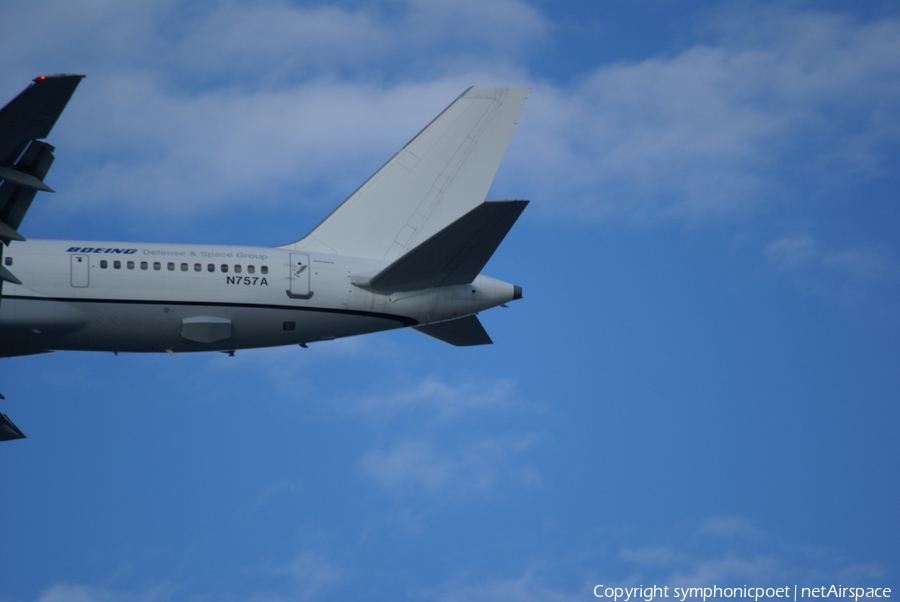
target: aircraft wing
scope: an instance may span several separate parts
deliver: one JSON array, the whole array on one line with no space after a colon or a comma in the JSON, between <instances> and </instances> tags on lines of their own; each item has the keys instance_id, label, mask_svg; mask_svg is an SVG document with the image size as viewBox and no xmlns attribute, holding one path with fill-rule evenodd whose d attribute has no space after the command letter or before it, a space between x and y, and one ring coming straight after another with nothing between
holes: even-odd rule
<instances>
[{"instance_id":1,"label":"aircraft wing","mask_svg":"<svg viewBox=\"0 0 900 602\"><path fill-rule=\"evenodd\" d=\"M0 261L4 245L8 246L11 241L25 241L18 231L20 224L38 191L54 192L43 181L53 162L54 147L39 140L47 137L55 124L84 75L62 75L36 77L30 85L0 110L0 243ZM26 437L7 416L0 412L0 442ZM22 283L6 266L0 263L0 293L4 281L16 284Z\"/></svg>"},{"instance_id":2,"label":"aircraft wing","mask_svg":"<svg viewBox=\"0 0 900 602\"><path fill-rule=\"evenodd\" d=\"M54 147L39 140L47 137L84 75L62 75L35 77L32 84L0 110L0 239L7 246L11 240L25 240L18 232L19 226L37 191L53 191L43 181L54 159L53 153ZM0 278L7 280L8 272L4 269L4 273L0 273Z\"/></svg>"}]
</instances>

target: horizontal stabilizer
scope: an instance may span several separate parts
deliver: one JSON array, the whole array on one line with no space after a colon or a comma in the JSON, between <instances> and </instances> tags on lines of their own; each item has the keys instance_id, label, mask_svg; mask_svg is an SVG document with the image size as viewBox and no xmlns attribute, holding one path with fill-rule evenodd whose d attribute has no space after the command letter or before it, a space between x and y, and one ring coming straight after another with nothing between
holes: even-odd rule
<instances>
[{"instance_id":1,"label":"horizontal stabilizer","mask_svg":"<svg viewBox=\"0 0 900 602\"><path fill-rule=\"evenodd\" d=\"M5 441L25 438L25 436L7 416L1 413L0 414L0 441Z\"/></svg>"},{"instance_id":2,"label":"horizontal stabilizer","mask_svg":"<svg viewBox=\"0 0 900 602\"><path fill-rule=\"evenodd\" d=\"M6 241L12 240L21 241L27 240L13 228L0 220L0 239L6 239Z\"/></svg>"},{"instance_id":3,"label":"horizontal stabilizer","mask_svg":"<svg viewBox=\"0 0 900 602\"><path fill-rule=\"evenodd\" d=\"M0 221L14 229L18 229L34 198L40 187L29 185L23 185L21 176L26 176L41 183L48 172L54 160L54 147L46 142L32 140L15 165L14 171L18 174L13 178L3 178L0 182Z\"/></svg>"},{"instance_id":4,"label":"horizontal stabilizer","mask_svg":"<svg viewBox=\"0 0 900 602\"><path fill-rule=\"evenodd\" d=\"M45 184L39 179L34 176L9 167L0 166L0 178L21 186L47 192L54 192L54 190Z\"/></svg>"},{"instance_id":5,"label":"horizontal stabilizer","mask_svg":"<svg viewBox=\"0 0 900 602\"><path fill-rule=\"evenodd\" d=\"M484 202L395 261L372 278L368 284L372 289L388 291L410 291L442 286L470 283L476 278L523 211L528 202L523 200L505 200Z\"/></svg>"},{"instance_id":6,"label":"horizontal stabilizer","mask_svg":"<svg viewBox=\"0 0 900 602\"><path fill-rule=\"evenodd\" d=\"M18 278L11 273L8 269L1 265L0 266L0 280L10 282L17 285L21 285L22 283Z\"/></svg>"},{"instance_id":7,"label":"horizontal stabilizer","mask_svg":"<svg viewBox=\"0 0 900 602\"><path fill-rule=\"evenodd\" d=\"M427 325L415 326L414 329L425 334L455 346L471 346L492 344L492 341L475 314L467 317Z\"/></svg>"}]
</instances>

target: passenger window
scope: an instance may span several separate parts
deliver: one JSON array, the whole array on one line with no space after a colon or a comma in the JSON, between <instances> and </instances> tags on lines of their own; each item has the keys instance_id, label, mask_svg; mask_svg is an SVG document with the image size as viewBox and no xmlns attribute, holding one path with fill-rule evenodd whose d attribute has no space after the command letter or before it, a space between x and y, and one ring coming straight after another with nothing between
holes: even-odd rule
<instances>
[{"instance_id":1,"label":"passenger window","mask_svg":"<svg viewBox=\"0 0 900 602\"><path fill-rule=\"evenodd\" d=\"M200 272L202 271L202 267L201 264L197 263L195 263L194 266L194 271L196 272Z\"/></svg>"},{"instance_id":2,"label":"passenger window","mask_svg":"<svg viewBox=\"0 0 900 602\"><path fill-rule=\"evenodd\" d=\"M101 269L107 269L108 266L108 262L106 260L102 260L101 259L100 264Z\"/></svg>"},{"instance_id":3,"label":"passenger window","mask_svg":"<svg viewBox=\"0 0 900 602\"><path fill-rule=\"evenodd\" d=\"M146 261L142 261L140 264L141 269L143 270L147 270L148 268L148 264Z\"/></svg>"},{"instance_id":4,"label":"passenger window","mask_svg":"<svg viewBox=\"0 0 900 602\"><path fill-rule=\"evenodd\" d=\"M134 261L128 261L126 265L127 265L127 269L132 270L135 268L135 264Z\"/></svg>"},{"instance_id":5,"label":"passenger window","mask_svg":"<svg viewBox=\"0 0 900 602\"><path fill-rule=\"evenodd\" d=\"M159 262L154 262L153 265L153 269L157 271L161 270L161 263Z\"/></svg>"},{"instance_id":6,"label":"passenger window","mask_svg":"<svg viewBox=\"0 0 900 602\"><path fill-rule=\"evenodd\" d=\"M268 267L264 265L265 266L261 266L261 273L264 274L268 274Z\"/></svg>"},{"instance_id":7,"label":"passenger window","mask_svg":"<svg viewBox=\"0 0 900 602\"><path fill-rule=\"evenodd\" d=\"M12 266L13 264L13 258L11 257L6 257L5 260L5 265L8 266Z\"/></svg>"},{"instance_id":8,"label":"passenger window","mask_svg":"<svg viewBox=\"0 0 900 602\"><path fill-rule=\"evenodd\" d=\"M255 266L253 265L248 265L247 268L248 273L253 274L255 273Z\"/></svg>"},{"instance_id":9,"label":"passenger window","mask_svg":"<svg viewBox=\"0 0 900 602\"><path fill-rule=\"evenodd\" d=\"M173 271L175 270L175 266L174 262L168 262L167 267L168 271Z\"/></svg>"},{"instance_id":10,"label":"passenger window","mask_svg":"<svg viewBox=\"0 0 900 602\"><path fill-rule=\"evenodd\" d=\"M226 264L221 264L221 270L223 273L227 273L228 271L228 265Z\"/></svg>"},{"instance_id":11,"label":"passenger window","mask_svg":"<svg viewBox=\"0 0 900 602\"><path fill-rule=\"evenodd\" d=\"M234 266L234 272L236 273L240 273L242 272L242 268L240 264L238 264Z\"/></svg>"},{"instance_id":12,"label":"passenger window","mask_svg":"<svg viewBox=\"0 0 900 602\"><path fill-rule=\"evenodd\" d=\"M211 263L207 265L208 272L215 272L215 265Z\"/></svg>"},{"instance_id":13,"label":"passenger window","mask_svg":"<svg viewBox=\"0 0 900 602\"><path fill-rule=\"evenodd\" d=\"M114 269L121 269L121 261L117 260L115 260L113 264Z\"/></svg>"},{"instance_id":14,"label":"passenger window","mask_svg":"<svg viewBox=\"0 0 900 602\"><path fill-rule=\"evenodd\" d=\"M184 272L188 271L189 267L187 263L182 263L181 266L181 271L185 271Z\"/></svg>"}]
</instances>

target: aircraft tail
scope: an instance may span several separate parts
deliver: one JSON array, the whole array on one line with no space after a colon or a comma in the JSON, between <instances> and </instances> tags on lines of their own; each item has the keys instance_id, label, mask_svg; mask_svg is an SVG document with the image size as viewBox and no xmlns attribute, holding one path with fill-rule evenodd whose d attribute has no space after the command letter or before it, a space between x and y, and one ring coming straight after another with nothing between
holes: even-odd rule
<instances>
[{"instance_id":1,"label":"aircraft tail","mask_svg":"<svg viewBox=\"0 0 900 602\"><path fill-rule=\"evenodd\" d=\"M528 95L527 88L473 87L468 89L427 126L304 238L281 248L339 254L393 262L483 203Z\"/></svg>"}]
</instances>

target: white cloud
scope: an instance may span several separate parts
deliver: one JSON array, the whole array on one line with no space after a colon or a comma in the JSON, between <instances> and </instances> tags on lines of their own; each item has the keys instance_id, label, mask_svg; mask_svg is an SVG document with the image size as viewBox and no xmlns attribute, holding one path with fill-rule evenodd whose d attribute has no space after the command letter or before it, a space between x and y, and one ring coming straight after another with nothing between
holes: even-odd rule
<instances>
[{"instance_id":1,"label":"white cloud","mask_svg":"<svg viewBox=\"0 0 900 602\"><path fill-rule=\"evenodd\" d=\"M641 546L623 547L618 556L626 562L622 573L628 575L626 579L615 580L609 575L601 576L610 583L630 585L653 583L674 587L729 586L769 586L774 584L819 582L823 579L832 580L841 575L845 582L856 580L880 583L886 574L883 566L877 563L851 563L834 549L795 544L768 533L743 516L712 516L700 520L690 534L677 543L651 543Z\"/></svg>"},{"instance_id":2,"label":"white cloud","mask_svg":"<svg viewBox=\"0 0 900 602\"><path fill-rule=\"evenodd\" d=\"M698 531L698 535L709 535L719 537L732 537L737 536L755 538L760 536L759 532L752 526L748 520L743 517L737 516L718 516L714 517L708 517L703 520Z\"/></svg>"},{"instance_id":3,"label":"white cloud","mask_svg":"<svg viewBox=\"0 0 900 602\"><path fill-rule=\"evenodd\" d=\"M594 66L571 84L529 77L522 49L551 39L556 31L546 17L524 1L504 0L499 3L399 1L357 7L233 1L195 6L180 2L122 4L98 0L78 9L57 0L17 4L11 16L20 25L0 45L25 80L50 65L90 74L53 136L62 156L50 177L66 198L60 210L76 210L88 204L125 204L147 216L177 212L195 215L217 204L308 203L326 210L354 188L465 87L473 83L531 82L534 90L500 175L503 188L538 200L544 210L591 220L614 215L643 222L671 219L692 221L738 216L826 188L836 177L890 171L884 148L900 141L900 20L867 23L835 14L774 9L725 10L713 23L710 43L695 45L674 56ZM38 22L47 42L32 54L28 38Z\"/></svg>"},{"instance_id":4,"label":"white cloud","mask_svg":"<svg viewBox=\"0 0 900 602\"><path fill-rule=\"evenodd\" d=\"M487 4L478 0L410 0L396 4L407 6L405 17L398 21L396 27L421 46L432 45L441 47L443 56L480 54L493 60L508 55L515 55L550 33L552 26L541 13L526 2L518 0L496 0Z\"/></svg>"},{"instance_id":5,"label":"white cloud","mask_svg":"<svg viewBox=\"0 0 900 602\"><path fill-rule=\"evenodd\" d=\"M634 548L622 548L619 552L619 556L626 561L639 564L658 565L667 565L679 560L680 556L677 552L666 546L646 546Z\"/></svg>"},{"instance_id":6,"label":"white cloud","mask_svg":"<svg viewBox=\"0 0 900 602\"><path fill-rule=\"evenodd\" d=\"M782 236L768 244L763 251L765 258L778 269L790 275L802 289L847 301L857 300L873 287L900 284L900 266L891 251L883 245L826 246L807 234Z\"/></svg>"},{"instance_id":7,"label":"white cloud","mask_svg":"<svg viewBox=\"0 0 900 602\"><path fill-rule=\"evenodd\" d=\"M160 587L136 593L123 590L116 590L90 586L71 584L57 584L50 587L40 595L37 602L162 602L174 599L175 589L168 587Z\"/></svg>"},{"instance_id":8,"label":"white cloud","mask_svg":"<svg viewBox=\"0 0 900 602\"><path fill-rule=\"evenodd\" d=\"M794 268L807 265L820 257L820 253L814 240L806 234L797 236L784 236L777 239L765 247L764 253L767 258L785 267Z\"/></svg>"},{"instance_id":9,"label":"white cloud","mask_svg":"<svg viewBox=\"0 0 900 602\"><path fill-rule=\"evenodd\" d=\"M491 72L515 70L513 56L548 28L540 13L519 0L502 0L487 8L473 1L421 2L417 0L392 0L359 8L326 4L300 5L283 1L192 3L178 1L118 3L101 0L76 5L56 0L16 3L5 11L6 22L16 24L0 41L7 63L15 66L4 81L10 97L38 73L67 71L88 74L51 137L59 159L49 178L60 192L52 201L61 212L78 211L86 206L125 207L148 220L199 215L213 206L288 202L312 205L323 212L335 205L471 83L495 80Z\"/></svg>"},{"instance_id":10,"label":"white cloud","mask_svg":"<svg viewBox=\"0 0 900 602\"><path fill-rule=\"evenodd\" d=\"M339 582L341 574L335 565L318 555L308 552L299 555L287 563L274 568L270 571L276 575L285 575L290 577L295 581L298 588L297 595L300 599L311 599L317 597L322 591L334 586Z\"/></svg>"},{"instance_id":11,"label":"white cloud","mask_svg":"<svg viewBox=\"0 0 900 602\"><path fill-rule=\"evenodd\" d=\"M302 489L294 483L283 481L263 487L244 512L252 514L260 511L274 500L282 497L295 495Z\"/></svg>"},{"instance_id":12,"label":"white cloud","mask_svg":"<svg viewBox=\"0 0 900 602\"><path fill-rule=\"evenodd\" d=\"M864 563L852 564L841 568L837 573L840 581L844 583L871 583L883 580L889 574L884 566L878 563L872 562L870 563Z\"/></svg>"},{"instance_id":13,"label":"white cloud","mask_svg":"<svg viewBox=\"0 0 900 602\"><path fill-rule=\"evenodd\" d=\"M850 247L841 249L823 252L821 259L824 266L863 280L875 281L889 279L895 279L899 276L896 264L886 251L870 247Z\"/></svg>"},{"instance_id":14,"label":"white cloud","mask_svg":"<svg viewBox=\"0 0 900 602\"><path fill-rule=\"evenodd\" d=\"M531 485L540 482L539 473L532 467L516 465L515 460L533 445L535 438L528 436L508 436L500 438L486 438L462 445L443 449L431 442L419 440L402 441L385 450L375 449L365 452L360 461L360 467L363 473L385 488L396 493L422 493L456 498L491 492L500 482L511 480L514 485Z\"/></svg>"},{"instance_id":15,"label":"white cloud","mask_svg":"<svg viewBox=\"0 0 900 602\"><path fill-rule=\"evenodd\" d=\"M574 593L550 587L541 581L529 571L520 577L505 579L493 579L471 585L449 586L445 592L434 597L441 602L563 602L571 602L589 599L583 591Z\"/></svg>"},{"instance_id":16,"label":"white cloud","mask_svg":"<svg viewBox=\"0 0 900 602\"><path fill-rule=\"evenodd\" d=\"M266 600L274 602L320 599L322 593L339 584L341 577L340 569L320 555L305 551L287 562L263 566L262 571L271 577L287 579L283 585L272 584L273 591L260 590L244 595L237 595L226 593L224 597L207 593L187 592L183 587L161 586L150 588L117 589L68 583L52 585L39 595L36 602L167 602L173 600L207 600L214 599L259 601Z\"/></svg>"},{"instance_id":17,"label":"white cloud","mask_svg":"<svg viewBox=\"0 0 900 602\"><path fill-rule=\"evenodd\" d=\"M382 420L403 413L423 413L434 418L441 420L457 417L474 411L497 410L506 410L518 403L511 398L514 386L511 381L502 379L491 382L470 382L457 385L453 385L431 378L425 378L409 388L397 391L387 395L366 396L350 402L352 412L377 418Z\"/></svg>"},{"instance_id":18,"label":"white cloud","mask_svg":"<svg viewBox=\"0 0 900 602\"><path fill-rule=\"evenodd\" d=\"M536 84L509 156L516 169L505 173L547 209L590 219L618 215L641 221L672 219L692 221L734 216L827 189L837 178L888 172L894 166L884 149L900 140L900 21L887 19L871 24L827 13L750 9L724 20L712 44L698 44L674 56L600 66L570 87Z\"/></svg>"},{"instance_id":19,"label":"white cloud","mask_svg":"<svg viewBox=\"0 0 900 602\"><path fill-rule=\"evenodd\" d=\"M14 1L5 11L9 22L15 23L0 42L5 57L24 78L38 74L21 70L61 66L57 71L128 74L137 71L157 73L159 79L180 85L260 85L277 88L314 76L369 78L373 76L394 78L397 73L417 79L435 79L462 66L489 65L502 57L514 57L549 32L550 26L539 12L521 0L499 0L488 5L472 0L387 0L359 5L355 3L294 3L283 0L242 1L226 0L198 4L180 0L142 1L125 3L97 0L75 4L61 0Z\"/></svg>"},{"instance_id":20,"label":"white cloud","mask_svg":"<svg viewBox=\"0 0 900 602\"><path fill-rule=\"evenodd\" d=\"M720 557L700 560L687 572L677 572L670 576L666 583L674 587L687 587L708 586L726 583L749 584L766 586L777 582L782 583L790 575L774 556L756 555L748 557L728 553Z\"/></svg>"},{"instance_id":21,"label":"white cloud","mask_svg":"<svg viewBox=\"0 0 900 602\"><path fill-rule=\"evenodd\" d=\"M280 82L298 80L325 69L371 61L387 54L395 43L388 27L372 13L329 5L298 6L287 2L271 1L267 2L223 2L205 6L185 20L172 24L169 37L172 43L167 59L174 71L182 76L213 82L260 81L277 89Z\"/></svg>"},{"instance_id":22,"label":"white cloud","mask_svg":"<svg viewBox=\"0 0 900 602\"><path fill-rule=\"evenodd\" d=\"M430 99L443 96L448 103L462 87L454 85L451 93L445 83L400 85L387 90L365 85L320 81L280 91L226 92L218 91L194 95L168 91L160 81L138 77L85 81L78 92L83 94L66 117L73 121L54 141L66 150L67 171L76 174L73 181L56 195L77 206L125 203L146 214L199 213L218 203L257 206L280 192L322 187L333 195L334 204L369 175L358 167L369 163L375 169L395 151L376 153L374 149L399 147L443 107ZM292 202L315 204L317 200L295 195Z\"/></svg>"},{"instance_id":23,"label":"white cloud","mask_svg":"<svg viewBox=\"0 0 900 602\"><path fill-rule=\"evenodd\" d=\"M428 377L409 387L386 394L373 395L329 405L343 405L349 415L363 418L390 442L368 450L360 457L359 466L363 474L383 488L400 495L419 494L454 499L483 495L509 485L516 488L540 483L540 472L523 461L523 456L535 443L538 437L532 434L511 433L499 434L493 428L484 436L476 436L468 428L461 432L458 418L465 417L467 421L478 418L483 426L485 417L491 413L521 411L525 406L513 396L513 384L508 380L454 384Z\"/></svg>"},{"instance_id":24,"label":"white cloud","mask_svg":"<svg viewBox=\"0 0 900 602\"><path fill-rule=\"evenodd\" d=\"M621 548L618 555L625 563L617 564L597 553L603 546L595 541L586 555L570 549L573 556L564 560L569 578L566 588L553 587L546 567L561 562L559 558L533 562L533 567L545 567L539 571L529 568L520 576L448 583L439 593L432 593L427 597L446 602L465 600L485 601L593 599L592 590L595 585L632 587L637 586L702 587L716 585L723 587L755 587L782 586L786 584L831 583L883 585L888 572L879 563L849 563L835 550L795 545L767 535L756 525L744 517L713 516L700 520L678 544L652 544ZM585 562L587 577L580 588L572 585L571 568L575 557ZM635 525L619 526L619 535L612 535L612 540L631 539Z\"/></svg>"}]
</instances>

